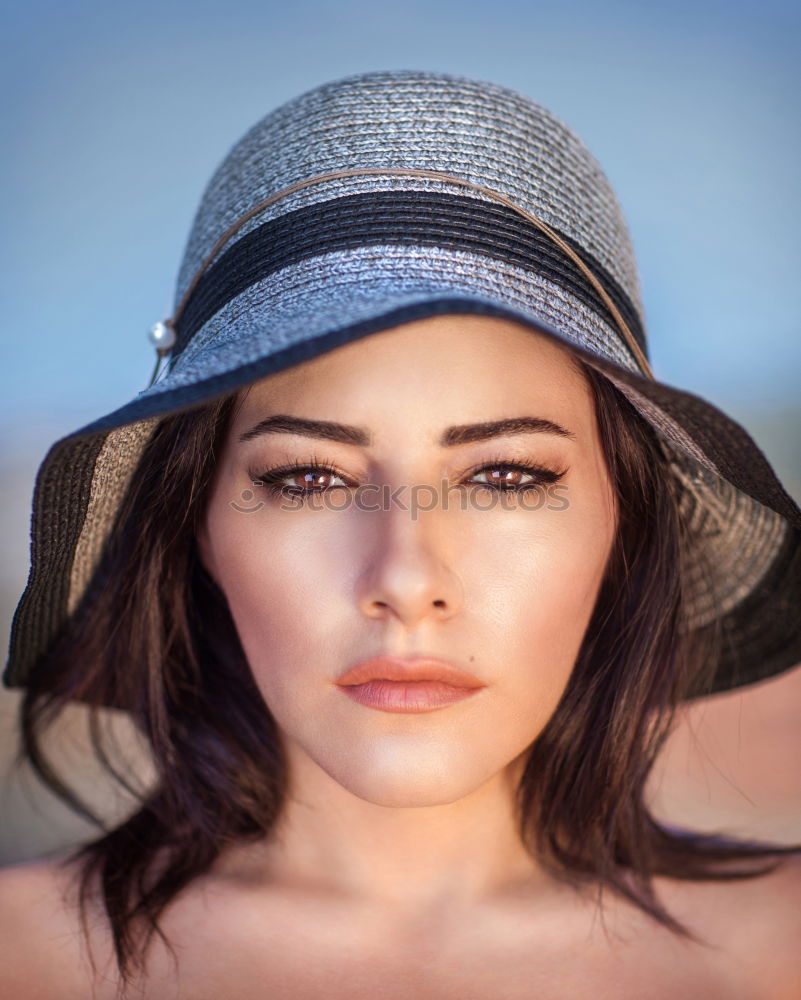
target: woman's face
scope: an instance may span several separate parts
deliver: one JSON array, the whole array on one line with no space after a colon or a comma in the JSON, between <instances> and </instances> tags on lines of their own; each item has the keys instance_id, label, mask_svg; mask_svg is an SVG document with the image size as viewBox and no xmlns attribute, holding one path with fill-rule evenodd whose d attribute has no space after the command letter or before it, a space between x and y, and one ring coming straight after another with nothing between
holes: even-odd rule
<instances>
[{"instance_id":1,"label":"woman's face","mask_svg":"<svg viewBox=\"0 0 801 1000\"><path fill-rule=\"evenodd\" d=\"M198 542L204 564L223 590L258 687L282 734L289 766L316 767L359 798L381 805L428 805L455 801L514 764L544 728L565 689L592 611L616 529L616 508L598 434L591 390L562 347L516 322L477 316L438 316L375 334L255 383L244 393L221 454ZM379 654L444 658L484 685L468 697L434 710L390 713L355 701L334 682L347 668ZM354 428L343 435L325 427L292 428L291 420L257 433L258 424L278 416ZM269 492L271 478L292 489L324 489L305 501ZM521 492L496 492L500 486L539 484ZM475 427L500 421L517 421L504 429ZM542 429L522 424L535 417ZM281 471L294 464L311 470Z\"/></svg>"}]
</instances>

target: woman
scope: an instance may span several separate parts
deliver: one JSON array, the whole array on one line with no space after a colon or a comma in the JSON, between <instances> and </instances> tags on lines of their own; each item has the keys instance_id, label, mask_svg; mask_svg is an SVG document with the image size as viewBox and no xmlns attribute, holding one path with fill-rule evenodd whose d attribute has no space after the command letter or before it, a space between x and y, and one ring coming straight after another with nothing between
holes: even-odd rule
<instances>
[{"instance_id":1,"label":"woman","mask_svg":"<svg viewBox=\"0 0 801 1000\"><path fill-rule=\"evenodd\" d=\"M527 97L496 85L443 74L403 71L360 74L318 87L265 116L232 149L209 183L189 237L172 316L152 334L165 368L135 400L53 446L37 477L32 575L15 617L6 684L26 688L21 718L25 752L52 786L69 796L40 743L48 724L71 699L128 711L150 745L157 777L130 818L63 860L18 866L3 873L4 986L10 995L99 997L356 997L795 996L801 971L796 954L801 877L797 851L668 829L651 819L642 795L647 774L682 699L771 677L801 661L801 516L750 437L710 403L658 382L649 367L635 268L624 220L600 168L570 130Z\"/></svg>"}]
</instances>

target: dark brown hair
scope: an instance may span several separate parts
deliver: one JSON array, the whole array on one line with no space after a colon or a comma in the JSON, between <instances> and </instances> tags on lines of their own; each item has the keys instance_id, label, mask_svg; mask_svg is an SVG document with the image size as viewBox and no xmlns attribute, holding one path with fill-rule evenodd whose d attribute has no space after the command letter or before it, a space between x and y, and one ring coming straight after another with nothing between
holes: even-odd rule
<instances>
[{"instance_id":1,"label":"dark brown hair","mask_svg":"<svg viewBox=\"0 0 801 1000\"><path fill-rule=\"evenodd\" d=\"M74 618L32 675L21 706L22 753L52 790L105 831L67 859L80 862L82 923L95 885L106 908L120 973L120 993L144 965L145 950L155 932L168 944L157 920L166 905L191 881L208 870L227 844L266 837L277 819L285 793L285 767L278 729L253 680L224 596L198 560L195 537L237 398L232 394L195 409L170 415L159 423L137 469L91 585ZM699 674L710 675L715 665L715 633L683 633L681 566L685 545L676 494L656 432L607 379L571 355L592 389L601 439L619 506L619 527L596 603L575 667L556 711L530 749L517 797L520 835L530 850L557 877L575 882L587 879L621 894L676 933L698 940L662 907L652 888L654 874L681 879L748 878L774 869L765 859L794 849L672 830L652 819L644 801L645 781L671 726L676 707ZM90 705L94 751L116 779L124 781L107 755L96 719L98 706L114 705L128 712L150 747L157 776L129 818L109 830L58 774L44 751L43 738L50 723L72 698Z\"/></svg>"}]
</instances>

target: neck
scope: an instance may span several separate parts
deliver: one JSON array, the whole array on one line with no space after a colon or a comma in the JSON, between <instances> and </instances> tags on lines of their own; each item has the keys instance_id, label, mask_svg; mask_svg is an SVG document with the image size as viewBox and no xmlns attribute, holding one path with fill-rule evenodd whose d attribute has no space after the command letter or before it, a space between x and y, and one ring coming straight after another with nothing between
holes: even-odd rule
<instances>
[{"instance_id":1,"label":"neck","mask_svg":"<svg viewBox=\"0 0 801 1000\"><path fill-rule=\"evenodd\" d=\"M255 864L270 885L340 896L391 907L394 913L430 912L442 906L481 903L512 895L518 890L529 888L543 877L540 868L521 842L514 815L514 794L525 760L523 754L505 769L455 801L434 804L386 805L370 802L343 787L298 748L289 751L290 790L276 826L267 841L249 851L249 864Z\"/></svg>"}]
</instances>

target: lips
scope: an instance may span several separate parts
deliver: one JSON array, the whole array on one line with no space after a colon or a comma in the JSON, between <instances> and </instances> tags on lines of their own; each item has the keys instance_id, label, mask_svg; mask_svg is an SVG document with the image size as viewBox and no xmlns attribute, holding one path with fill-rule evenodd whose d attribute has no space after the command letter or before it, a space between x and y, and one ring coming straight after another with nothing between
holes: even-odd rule
<instances>
[{"instance_id":1,"label":"lips","mask_svg":"<svg viewBox=\"0 0 801 1000\"><path fill-rule=\"evenodd\" d=\"M425 712L438 709L470 697L486 685L474 676L445 661L434 658L420 657L407 659L396 657L379 656L362 662L344 672L336 681L341 690L353 699L371 708L391 712Z\"/></svg>"}]
</instances>

